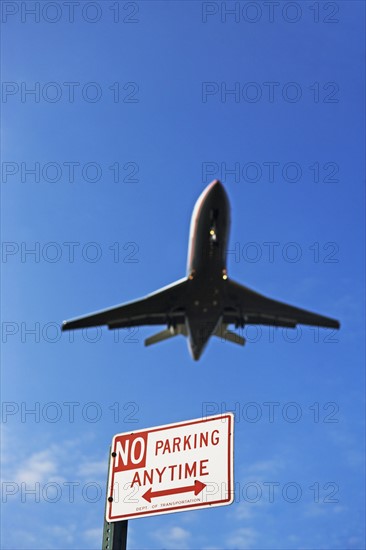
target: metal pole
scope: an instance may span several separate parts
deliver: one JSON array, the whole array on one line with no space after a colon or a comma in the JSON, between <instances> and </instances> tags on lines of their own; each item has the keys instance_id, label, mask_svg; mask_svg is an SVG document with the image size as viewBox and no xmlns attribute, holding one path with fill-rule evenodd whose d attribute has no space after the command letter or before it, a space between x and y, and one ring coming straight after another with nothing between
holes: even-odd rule
<instances>
[{"instance_id":1,"label":"metal pole","mask_svg":"<svg viewBox=\"0 0 366 550\"><path fill-rule=\"evenodd\" d=\"M104 514L104 524L102 546L102 550L127 550L127 534L128 522L127 520L115 522L106 522L106 510L108 501L106 497L105 511ZM106 492L106 496L108 493L108 485L109 473L111 457L111 447L109 453L108 472L107 477Z\"/></svg>"},{"instance_id":2,"label":"metal pole","mask_svg":"<svg viewBox=\"0 0 366 550\"><path fill-rule=\"evenodd\" d=\"M104 518L104 526L103 535L102 550L127 550L127 530L128 522L127 520L123 521L109 523Z\"/></svg>"}]
</instances>

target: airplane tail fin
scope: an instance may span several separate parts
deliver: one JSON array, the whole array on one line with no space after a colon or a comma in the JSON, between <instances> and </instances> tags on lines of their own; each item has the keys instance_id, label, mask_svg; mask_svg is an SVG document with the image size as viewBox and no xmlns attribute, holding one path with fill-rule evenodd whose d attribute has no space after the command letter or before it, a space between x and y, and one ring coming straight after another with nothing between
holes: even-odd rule
<instances>
[{"instance_id":1,"label":"airplane tail fin","mask_svg":"<svg viewBox=\"0 0 366 550\"><path fill-rule=\"evenodd\" d=\"M181 334L185 336L188 335L184 324L180 324L175 327L171 327L163 330L154 335L153 335L145 340L145 346L149 346L157 343L171 338Z\"/></svg>"}]
</instances>

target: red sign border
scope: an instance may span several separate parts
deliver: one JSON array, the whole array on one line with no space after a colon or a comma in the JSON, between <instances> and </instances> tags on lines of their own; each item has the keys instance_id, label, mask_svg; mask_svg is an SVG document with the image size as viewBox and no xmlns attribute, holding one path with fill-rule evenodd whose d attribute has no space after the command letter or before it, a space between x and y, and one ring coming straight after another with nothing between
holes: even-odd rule
<instances>
[{"instance_id":1,"label":"red sign border","mask_svg":"<svg viewBox=\"0 0 366 550\"><path fill-rule=\"evenodd\" d=\"M199 424L228 418L228 496L227 498L207 503L202 502L194 504L177 506L176 507L137 512L132 514L128 514L111 517L112 502L107 501L106 512L106 521L110 523L156 514L172 513L191 509L192 508L205 508L231 504L234 500L233 479L233 447L234 413L226 413L209 417L186 421L132 431L121 434L117 434L113 437L111 449L111 453L115 452L116 438L122 435L131 435L136 433L161 431L178 427L188 426L194 424ZM112 497L114 484L114 463L115 457L113 457L110 464L110 470L108 473L108 484L110 491L106 498Z\"/></svg>"}]
</instances>

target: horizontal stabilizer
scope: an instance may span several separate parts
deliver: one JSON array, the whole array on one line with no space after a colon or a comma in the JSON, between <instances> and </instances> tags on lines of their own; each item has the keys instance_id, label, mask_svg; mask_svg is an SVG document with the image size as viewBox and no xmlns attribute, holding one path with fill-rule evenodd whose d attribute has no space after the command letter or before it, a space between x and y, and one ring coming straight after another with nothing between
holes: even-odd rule
<instances>
[{"instance_id":1,"label":"horizontal stabilizer","mask_svg":"<svg viewBox=\"0 0 366 550\"><path fill-rule=\"evenodd\" d=\"M245 338L242 337L235 333L231 331L227 330L227 325L220 323L216 330L215 329L214 335L221 338L221 339L229 341L229 342L244 346L246 341Z\"/></svg>"},{"instance_id":2,"label":"horizontal stabilizer","mask_svg":"<svg viewBox=\"0 0 366 550\"><path fill-rule=\"evenodd\" d=\"M145 346L149 346L176 336L180 334L187 335L186 330L184 325L178 325L175 327L171 327L157 333L157 334L153 335L145 340Z\"/></svg>"}]
</instances>

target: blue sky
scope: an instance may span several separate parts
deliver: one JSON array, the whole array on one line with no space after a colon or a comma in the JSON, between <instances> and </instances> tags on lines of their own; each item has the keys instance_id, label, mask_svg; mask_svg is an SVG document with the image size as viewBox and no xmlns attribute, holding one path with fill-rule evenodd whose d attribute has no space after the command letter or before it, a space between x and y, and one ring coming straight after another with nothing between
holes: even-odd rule
<instances>
[{"instance_id":1,"label":"blue sky","mask_svg":"<svg viewBox=\"0 0 366 550\"><path fill-rule=\"evenodd\" d=\"M129 521L128 548L355 549L364 548L364 157L364 3L358 2L119 2L104 1L69 4L62 2L2 2L2 413L2 548L7 549L95 549L101 544L108 450L113 434L232 410L235 414L235 466L236 500L231 506ZM147 349L142 341L155 330L144 327L136 331L94 331L59 334L60 321L142 296L185 275L190 215L201 190L214 178L222 179L230 198L232 219L228 261L228 276L270 296L341 320L340 333L303 327L298 331L244 330L248 342L245 349L212 339L198 364L191 360L183 336Z\"/></svg>"}]
</instances>

